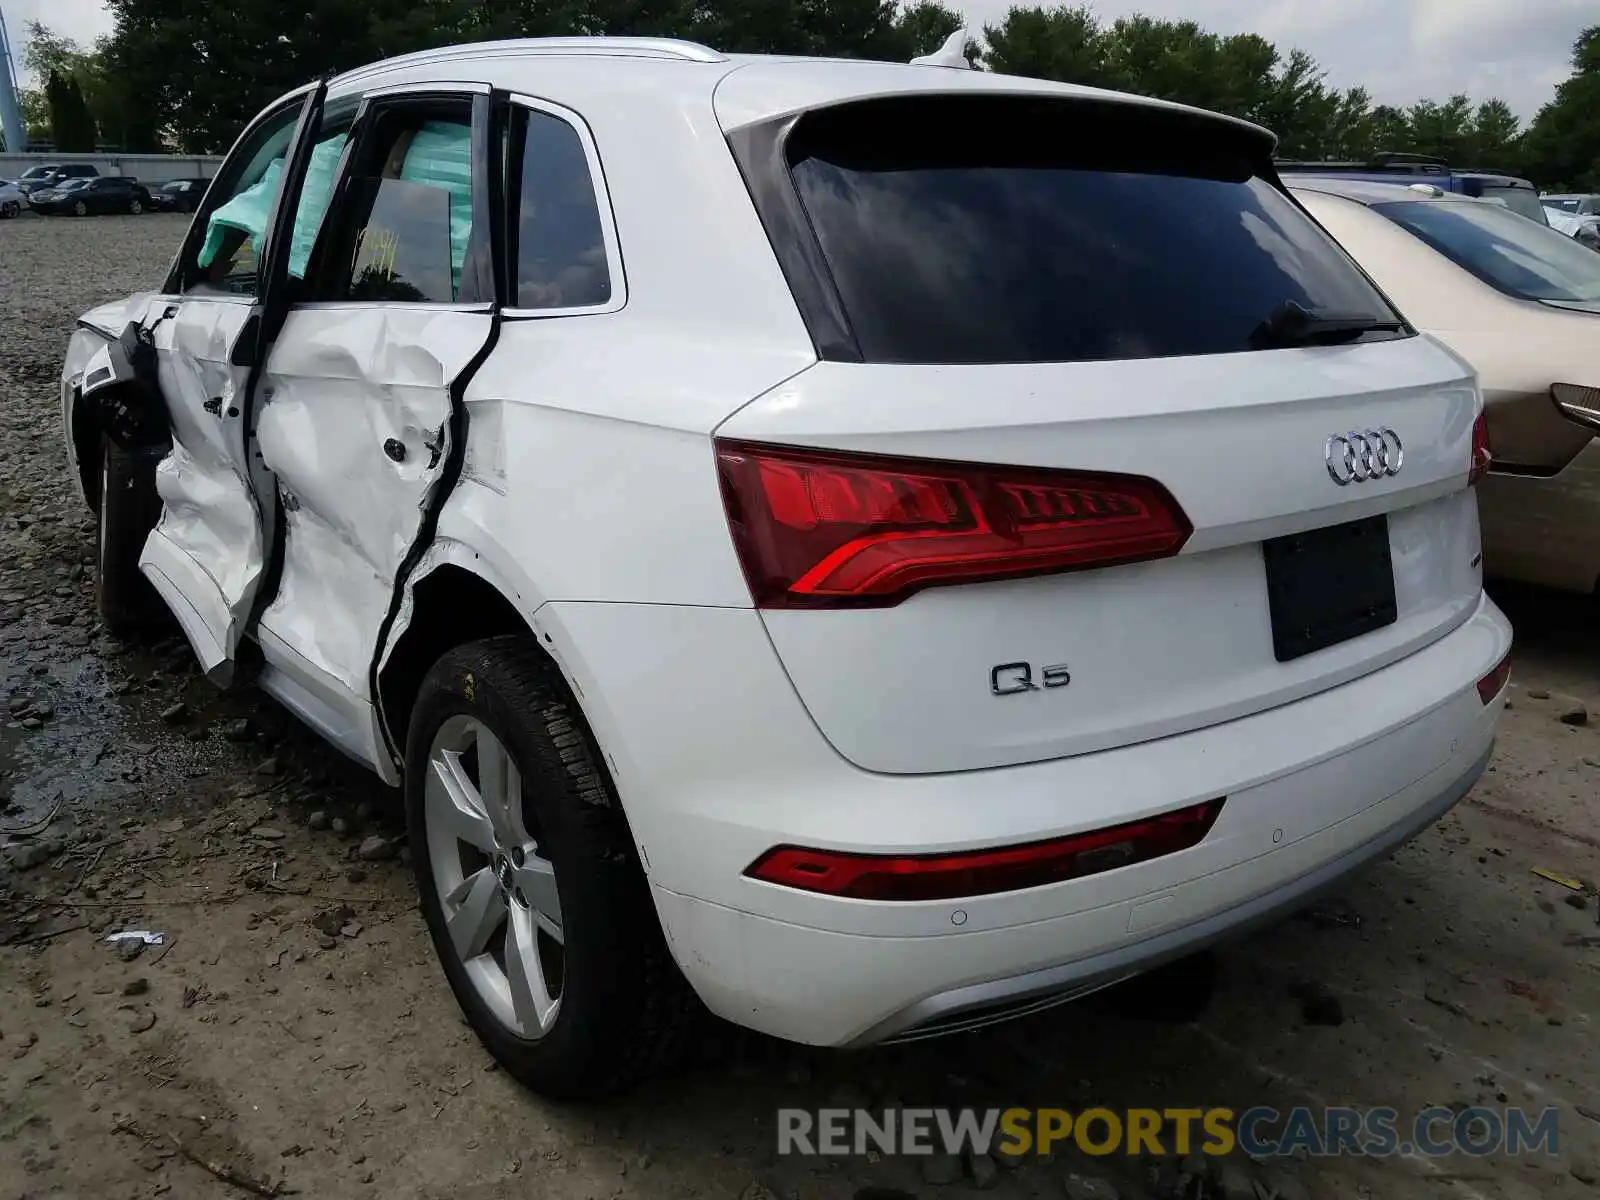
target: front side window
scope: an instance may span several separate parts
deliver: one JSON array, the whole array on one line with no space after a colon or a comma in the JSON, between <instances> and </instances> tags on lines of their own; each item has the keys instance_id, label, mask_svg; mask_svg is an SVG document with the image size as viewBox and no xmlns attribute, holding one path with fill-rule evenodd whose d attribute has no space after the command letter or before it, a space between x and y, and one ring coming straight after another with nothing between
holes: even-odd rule
<instances>
[{"instance_id":1,"label":"front side window","mask_svg":"<svg viewBox=\"0 0 1600 1200\"><path fill-rule=\"evenodd\" d=\"M198 256L198 265L216 280L219 267L231 290L253 289L258 267L258 248L266 232L298 114L297 109L284 128L276 130L252 157L232 195L208 214L206 236ZM325 120L323 133L313 147L297 203L287 267L290 278L304 279L312 247L326 211L348 130Z\"/></svg>"},{"instance_id":2,"label":"front side window","mask_svg":"<svg viewBox=\"0 0 1600 1200\"><path fill-rule=\"evenodd\" d=\"M1399 319L1353 262L1275 186L1257 174L1256 152L1222 125L1176 128L1169 114L1095 103L1007 97L918 97L847 104L810 113L797 124L785 147L790 173L863 358L870 362L943 364L1109 360L1240 352L1256 348L1252 337L1268 318L1290 301L1308 310L1361 314L1381 323Z\"/></svg>"},{"instance_id":3,"label":"front side window","mask_svg":"<svg viewBox=\"0 0 1600 1200\"><path fill-rule=\"evenodd\" d=\"M1600 302L1600 255L1559 231L1531 222L1498 205L1441 201L1437 202L1403 202L1374 205L1374 209L1497 290L1518 298L1555 304L1586 307Z\"/></svg>"},{"instance_id":4,"label":"front side window","mask_svg":"<svg viewBox=\"0 0 1600 1200\"><path fill-rule=\"evenodd\" d=\"M566 120L545 111L527 109L524 117L521 183L516 218L512 225L517 269L513 306L530 309L584 308L605 305L612 299L612 284L599 205L584 146L575 128Z\"/></svg>"},{"instance_id":5,"label":"front side window","mask_svg":"<svg viewBox=\"0 0 1600 1200\"><path fill-rule=\"evenodd\" d=\"M187 272L189 288L255 295L258 287L258 251L287 152L302 108L298 102L268 121L248 142L238 147L224 164L218 176L222 183L218 204L203 217L206 228L191 271Z\"/></svg>"}]
</instances>

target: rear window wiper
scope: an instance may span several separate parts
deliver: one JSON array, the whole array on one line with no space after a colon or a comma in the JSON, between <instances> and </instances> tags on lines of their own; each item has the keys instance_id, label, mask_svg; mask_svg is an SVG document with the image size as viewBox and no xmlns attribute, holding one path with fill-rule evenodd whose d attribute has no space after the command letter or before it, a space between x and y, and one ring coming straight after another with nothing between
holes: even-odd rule
<instances>
[{"instance_id":1,"label":"rear window wiper","mask_svg":"<svg viewBox=\"0 0 1600 1200\"><path fill-rule=\"evenodd\" d=\"M1250 335L1250 344L1253 349L1291 348L1301 346L1336 344L1351 341L1368 332L1403 332L1404 326L1400 321L1383 319L1374 314L1357 311L1309 310L1295 301L1288 301L1272 311Z\"/></svg>"}]
</instances>

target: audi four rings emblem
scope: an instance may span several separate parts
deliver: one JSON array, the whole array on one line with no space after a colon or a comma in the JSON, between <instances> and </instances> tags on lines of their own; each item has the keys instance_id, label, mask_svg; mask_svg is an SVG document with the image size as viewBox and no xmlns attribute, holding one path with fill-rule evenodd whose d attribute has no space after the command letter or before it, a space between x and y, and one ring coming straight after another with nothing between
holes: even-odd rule
<instances>
[{"instance_id":1,"label":"audi four rings emblem","mask_svg":"<svg viewBox=\"0 0 1600 1200\"><path fill-rule=\"evenodd\" d=\"M1404 454L1402 440L1392 428L1384 427L1331 435L1325 443L1325 461L1328 473L1335 483L1341 486L1399 474L1403 464Z\"/></svg>"}]
</instances>

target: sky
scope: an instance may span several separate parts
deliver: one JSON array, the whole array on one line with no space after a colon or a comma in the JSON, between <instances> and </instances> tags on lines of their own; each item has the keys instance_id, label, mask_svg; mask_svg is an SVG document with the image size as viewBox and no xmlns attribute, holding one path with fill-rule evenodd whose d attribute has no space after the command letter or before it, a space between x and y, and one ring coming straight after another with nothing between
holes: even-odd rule
<instances>
[{"instance_id":1,"label":"sky","mask_svg":"<svg viewBox=\"0 0 1600 1200\"><path fill-rule=\"evenodd\" d=\"M1440 100L1461 91L1477 100L1498 94L1526 122L1552 97L1555 86L1570 74L1570 48L1581 28L1600 21L1600 0L1095 0L1094 9L1105 20L1140 12L1156 17L1191 19L1219 33L1256 32L1284 49L1306 49L1326 70L1330 87L1366 86L1377 103L1407 105L1424 96ZM38 19L60 33L87 44L110 27L99 0L0 0L18 60L23 52L28 22ZM1013 0L945 0L965 14L975 31L1001 17Z\"/></svg>"}]
</instances>

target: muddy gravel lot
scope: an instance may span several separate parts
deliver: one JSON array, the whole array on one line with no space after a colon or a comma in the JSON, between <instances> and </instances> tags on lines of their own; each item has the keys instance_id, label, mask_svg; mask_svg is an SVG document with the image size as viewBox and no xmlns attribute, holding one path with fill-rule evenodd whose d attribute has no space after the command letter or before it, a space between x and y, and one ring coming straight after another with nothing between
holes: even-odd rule
<instances>
[{"instance_id":1,"label":"muddy gravel lot","mask_svg":"<svg viewBox=\"0 0 1600 1200\"><path fill-rule=\"evenodd\" d=\"M1169 1197L1583 1197L1600 1177L1600 1066L1592 1014L1600 1010L1600 933L1595 900L1533 873L1600 880L1595 808L1600 735L1583 706L1600 711L1600 618L1587 603L1512 592L1501 598L1519 628L1514 694L1491 773L1448 818L1311 912L1147 983L978 1035L848 1056L777 1045L709 1021L682 1070L611 1106L559 1107L539 1101L498 1073L458 1016L419 919L392 796L298 730L269 700L210 691L177 636L130 647L103 633L91 605L93 526L66 472L55 395L59 356L78 311L158 281L184 228L182 217L26 219L0 224L0 809L0 1198L299 1195L366 1197L957 1197L985 1189L998 1196ZM1232 1105L1522 1106L1560 1110L1557 1155L1203 1162L1070 1154L1012 1165L874 1156L831 1162L777 1155L778 1107L1035 1104L1079 1108L1094 1102L1112 1107ZM160 946L108 944L106 932L160 930Z\"/></svg>"}]
</instances>

